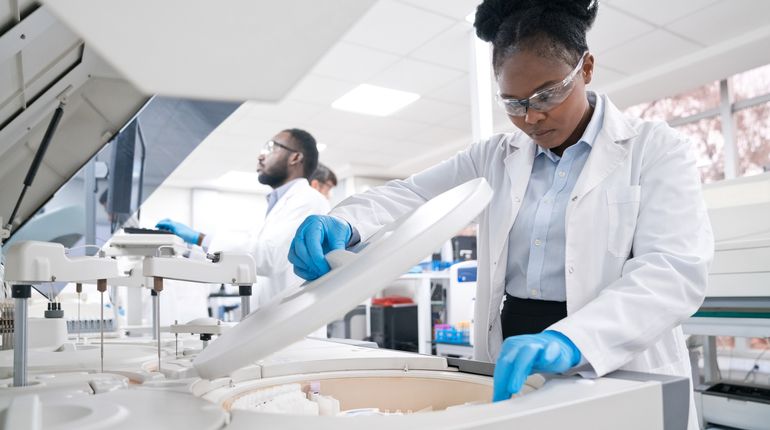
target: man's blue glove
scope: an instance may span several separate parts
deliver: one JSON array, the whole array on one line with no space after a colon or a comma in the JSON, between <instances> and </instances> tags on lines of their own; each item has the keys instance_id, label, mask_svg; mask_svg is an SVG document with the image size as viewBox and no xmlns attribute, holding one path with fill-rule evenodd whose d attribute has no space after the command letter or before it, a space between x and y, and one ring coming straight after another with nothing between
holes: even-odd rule
<instances>
[{"instance_id":1,"label":"man's blue glove","mask_svg":"<svg viewBox=\"0 0 770 430\"><path fill-rule=\"evenodd\" d=\"M530 374L535 373L562 373L579 363L581 358L581 353L571 340L560 332L547 330L539 334L512 336L504 341L494 369L494 401L506 400L519 391Z\"/></svg>"},{"instance_id":2,"label":"man's blue glove","mask_svg":"<svg viewBox=\"0 0 770 430\"><path fill-rule=\"evenodd\" d=\"M168 219L164 219L157 223L155 228L168 231L176 235L181 238L186 242L192 244L198 244L200 236L200 233L181 223Z\"/></svg>"},{"instance_id":3,"label":"man's blue glove","mask_svg":"<svg viewBox=\"0 0 770 430\"><path fill-rule=\"evenodd\" d=\"M290 262L294 265L294 273L306 280L314 280L330 271L330 267L324 256L331 251L337 249L345 249L352 235L352 230L349 224L345 221L335 217L326 215L310 215L299 227L292 242L288 257Z\"/></svg>"}]
</instances>

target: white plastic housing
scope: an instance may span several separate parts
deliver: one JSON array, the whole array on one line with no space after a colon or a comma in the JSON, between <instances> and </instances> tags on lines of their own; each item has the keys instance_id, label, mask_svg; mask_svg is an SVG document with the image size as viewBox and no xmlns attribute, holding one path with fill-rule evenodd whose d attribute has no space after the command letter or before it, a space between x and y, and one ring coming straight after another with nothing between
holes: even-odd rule
<instances>
[{"instance_id":1,"label":"white plastic housing","mask_svg":"<svg viewBox=\"0 0 770 430\"><path fill-rule=\"evenodd\" d=\"M6 254L6 282L25 283L33 283L57 281L62 282L81 282L118 277L118 266L115 260L106 258L90 257L77 257L70 259L65 254L65 249L63 245L56 243L33 241L24 241L12 245Z\"/></svg>"},{"instance_id":2,"label":"white plastic housing","mask_svg":"<svg viewBox=\"0 0 770 430\"><path fill-rule=\"evenodd\" d=\"M227 283L237 285L249 285L256 282L256 266L252 256L244 253L235 253L221 252L219 261L215 263L207 259L199 260L177 257L147 257L143 263L143 275L147 277L153 277L205 283Z\"/></svg>"}]
</instances>

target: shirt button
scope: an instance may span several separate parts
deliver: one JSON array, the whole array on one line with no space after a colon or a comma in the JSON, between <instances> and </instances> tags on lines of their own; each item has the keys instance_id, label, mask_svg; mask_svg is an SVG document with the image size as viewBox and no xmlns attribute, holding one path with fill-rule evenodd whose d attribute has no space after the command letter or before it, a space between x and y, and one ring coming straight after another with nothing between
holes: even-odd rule
<instances>
[{"instance_id":1,"label":"shirt button","mask_svg":"<svg viewBox=\"0 0 770 430\"><path fill-rule=\"evenodd\" d=\"M517 195L515 198L514 196L514 201L517 203L521 201L521 200Z\"/></svg>"},{"instance_id":2,"label":"shirt button","mask_svg":"<svg viewBox=\"0 0 770 430\"><path fill-rule=\"evenodd\" d=\"M536 239L534 242L534 243L536 246L540 246L542 242L540 241L542 240Z\"/></svg>"},{"instance_id":3,"label":"shirt button","mask_svg":"<svg viewBox=\"0 0 770 430\"><path fill-rule=\"evenodd\" d=\"M573 196L572 199L573 202L577 200L578 198L578 196Z\"/></svg>"},{"instance_id":4,"label":"shirt button","mask_svg":"<svg viewBox=\"0 0 770 430\"><path fill-rule=\"evenodd\" d=\"M559 171L558 173L559 177L563 177L567 174L563 171Z\"/></svg>"},{"instance_id":5,"label":"shirt button","mask_svg":"<svg viewBox=\"0 0 770 430\"><path fill-rule=\"evenodd\" d=\"M532 289L530 293L531 293L531 295L536 297L537 295L538 297L538 293L537 290L533 289Z\"/></svg>"},{"instance_id":6,"label":"shirt button","mask_svg":"<svg viewBox=\"0 0 770 430\"><path fill-rule=\"evenodd\" d=\"M491 332L493 330L493 326L491 323L489 326L489 331Z\"/></svg>"},{"instance_id":7,"label":"shirt button","mask_svg":"<svg viewBox=\"0 0 770 430\"><path fill-rule=\"evenodd\" d=\"M568 273L572 274L574 271L574 270L573 266L569 266L568 269Z\"/></svg>"}]
</instances>

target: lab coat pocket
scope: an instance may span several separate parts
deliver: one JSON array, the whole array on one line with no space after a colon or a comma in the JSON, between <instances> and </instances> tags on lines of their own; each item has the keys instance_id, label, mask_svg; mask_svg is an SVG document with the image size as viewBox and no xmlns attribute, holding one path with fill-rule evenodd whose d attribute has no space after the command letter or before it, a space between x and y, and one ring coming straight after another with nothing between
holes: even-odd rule
<instances>
[{"instance_id":1,"label":"lab coat pocket","mask_svg":"<svg viewBox=\"0 0 770 430\"><path fill-rule=\"evenodd\" d=\"M606 190L608 211L608 250L612 255L622 258L627 258L631 250L640 204L641 187L636 185L611 188Z\"/></svg>"}]
</instances>

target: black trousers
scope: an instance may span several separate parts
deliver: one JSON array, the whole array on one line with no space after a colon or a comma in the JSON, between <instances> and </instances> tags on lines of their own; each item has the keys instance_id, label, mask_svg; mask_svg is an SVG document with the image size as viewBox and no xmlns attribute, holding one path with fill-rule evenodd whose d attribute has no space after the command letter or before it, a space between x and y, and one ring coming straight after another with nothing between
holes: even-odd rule
<instances>
[{"instance_id":1,"label":"black trousers","mask_svg":"<svg viewBox=\"0 0 770 430\"><path fill-rule=\"evenodd\" d=\"M503 338L524 334L532 334L541 332L554 323L566 317L567 313L566 302L560 302L517 298L507 294L506 296L501 315Z\"/></svg>"}]
</instances>

